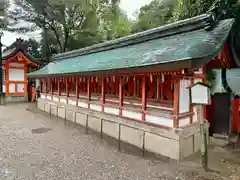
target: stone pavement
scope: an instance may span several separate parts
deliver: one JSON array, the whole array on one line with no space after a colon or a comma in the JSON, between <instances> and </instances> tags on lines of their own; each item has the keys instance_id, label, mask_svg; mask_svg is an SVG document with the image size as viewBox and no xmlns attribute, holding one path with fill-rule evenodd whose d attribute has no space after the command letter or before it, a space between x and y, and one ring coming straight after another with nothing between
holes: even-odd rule
<instances>
[{"instance_id":1,"label":"stone pavement","mask_svg":"<svg viewBox=\"0 0 240 180\"><path fill-rule=\"evenodd\" d=\"M183 162L180 165L175 162L169 160L149 157L144 157L131 153L119 151L117 146L113 145L108 139L100 140L100 136L90 132L86 134L85 129L81 127L76 127L72 124L68 124L63 121L47 115L38 111L37 109L33 108L34 104L23 103L21 104L9 104L6 106L0 106L0 180L63 180L73 180L77 179L86 180L121 180L125 179L134 180L173 180L178 179L182 180L189 179L209 180L220 179L237 180L240 175L240 152L233 155L237 158L232 158L232 153L226 153L224 149L219 149L213 148L210 153L211 165L215 171L206 173L201 170L198 156L194 156Z\"/></svg>"}]
</instances>

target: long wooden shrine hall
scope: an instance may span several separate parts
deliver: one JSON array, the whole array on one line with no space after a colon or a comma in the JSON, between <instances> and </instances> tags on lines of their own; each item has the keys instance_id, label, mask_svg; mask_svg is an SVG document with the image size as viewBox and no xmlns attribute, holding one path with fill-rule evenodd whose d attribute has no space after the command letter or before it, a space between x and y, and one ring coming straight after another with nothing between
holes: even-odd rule
<instances>
[{"instance_id":1,"label":"long wooden shrine hall","mask_svg":"<svg viewBox=\"0 0 240 180\"><path fill-rule=\"evenodd\" d=\"M193 18L115 40L54 56L51 63L39 70L29 74L28 77L39 79L41 96L38 100L38 107L44 111L79 124L135 146L142 149L175 159L181 159L190 155L200 149L200 130L198 125L194 106L190 104L189 86L196 82L201 82L205 80L205 65L220 53L232 27L233 19L228 19L220 21L210 28L211 15L205 14Z\"/></svg>"}]
</instances>

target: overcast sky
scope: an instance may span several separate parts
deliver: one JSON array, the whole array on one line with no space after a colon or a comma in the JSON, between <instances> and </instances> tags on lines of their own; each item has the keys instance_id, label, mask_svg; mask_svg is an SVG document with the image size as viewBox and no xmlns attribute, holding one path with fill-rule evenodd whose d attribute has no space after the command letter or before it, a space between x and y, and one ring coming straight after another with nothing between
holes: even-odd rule
<instances>
[{"instance_id":1,"label":"overcast sky","mask_svg":"<svg viewBox=\"0 0 240 180\"><path fill-rule=\"evenodd\" d=\"M121 2L120 7L127 12L128 16L132 18L133 18L133 14L143 6L143 5L147 4L152 1L150 0L121 0ZM35 38L39 39L39 35L34 33L26 34L25 35L23 34L12 33L8 32L4 32L4 36L2 37L2 41L3 45L7 46L13 43L16 39L20 37L26 39L31 38Z\"/></svg>"}]
</instances>

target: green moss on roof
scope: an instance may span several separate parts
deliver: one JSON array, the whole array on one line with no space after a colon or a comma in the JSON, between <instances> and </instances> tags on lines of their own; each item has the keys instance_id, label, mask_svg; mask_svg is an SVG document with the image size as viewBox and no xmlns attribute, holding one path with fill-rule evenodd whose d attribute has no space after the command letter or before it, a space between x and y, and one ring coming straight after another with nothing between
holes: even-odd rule
<instances>
[{"instance_id":1,"label":"green moss on roof","mask_svg":"<svg viewBox=\"0 0 240 180\"><path fill-rule=\"evenodd\" d=\"M123 69L156 65L186 60L191 60L193 61L200 58L213 58L220 51L228 36L234 21L233 19L221 20L218 25L213 30L209 31L205 30L204 28L167 37L152 40L119 48L95 53L71 57L52 62L38 71L28 74L31 77L38 77L50 75L72 74L77 73L98 72L96 71L110 70Z\"/></svg>"}]
</instances>

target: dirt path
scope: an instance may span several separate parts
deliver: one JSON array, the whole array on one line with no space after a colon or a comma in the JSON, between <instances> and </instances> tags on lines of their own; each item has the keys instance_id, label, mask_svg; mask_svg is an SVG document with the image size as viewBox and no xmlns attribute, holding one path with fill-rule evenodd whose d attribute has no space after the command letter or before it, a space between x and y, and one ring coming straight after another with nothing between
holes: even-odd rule
<instances>
[{"instance_id":1,"label":"dirt path","mask_svg":"<svg viewBox=\"0 0 240 180\"><path fill-rule=\"evenodd\" d=\"M0 106L0 180L14 180L18 179L27 180L58 180L67 179L72 180L76 179L87 180L121 180L125 179L132 180L173 180L178 179L180 180L191 179L207 180L220 179L236 180L240 174L240 153L236 152L230 154L223 149L212 149L210 156L214 162L210 164L216 172L205 173L199 167L199 158L195 156L181 163L180 167L176 162L168 160L156 160L118 151L117 146L110 145L107 140L101 141L99 136L92 133L86 134L85 129L83 128L65 124L62 120L51 118L47 115L26 110L30 104L10 104L6 106Z\"/></svg>"}]
</instances>

